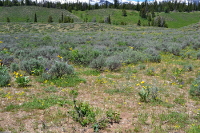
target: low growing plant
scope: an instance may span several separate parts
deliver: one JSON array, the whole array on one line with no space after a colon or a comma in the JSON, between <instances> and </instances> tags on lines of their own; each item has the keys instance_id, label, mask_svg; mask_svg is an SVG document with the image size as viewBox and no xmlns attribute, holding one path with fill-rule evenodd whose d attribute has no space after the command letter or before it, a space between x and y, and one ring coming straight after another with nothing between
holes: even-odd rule
<instances>
[{"instance_id":1,"label":"low growing plant","mask_svg":"<svg viewBox=\"0 0 200 133\"><path fill-rule=\"evenodd\" d=\"M192 96L200 96L200 77L199 75L196 79L196 81L195 79L190 87L189 94Z\"/></svg>"},{"instance_id":2,"label":"low growing plant","mask_svg":"<svg viewBox=\"0 0 200 133\"><path fill-rule=\"evenodd\" d=\"M8 86L9 82L10 84L11 78L9 74L7 67L3 66L0 65L0 87Z\"/></svg>"},{"instance_id":3,"label":"low growing plant","mask_svg":"<svg viewBox=\"0 0 200 133\"><path fill-rule=\"evenodd\" d=\"M68 112L72 117L75 121L79 122L82 126L87 126L88 124L96 122L95 113L94 108L93 107L89 107L91 106L87 103L83 102L77 102L76 97L78 96L78 92L76 90L72 90L71 92L70 90L70 94L73 100L73 104L74 104L73 110Z\"/></svg>"},{"instance_id":4,"label":"low growing plant","mask_svg":"<svg viewBox=\"0 0 200 133\"><path fill-rule=\"evenodd\" d=\"M27 76L25 76L17 72L14 72L15 78L15 82L17 83L19 87L23 87L27 86L30 81L29 77Z\"/></svg>"},{"instance_id":5,"label":"low growing plant","mask_svg":"<svg viewBox=\"0 0 200 133\"><path fill-rule=\"evenodd\" d=\"M142 87L139 93L138 93L140 97L140 101L142 102L157 101L158 99L158 88L154 86L143 85L140 87Z\"/></svg>"}]
</instances>

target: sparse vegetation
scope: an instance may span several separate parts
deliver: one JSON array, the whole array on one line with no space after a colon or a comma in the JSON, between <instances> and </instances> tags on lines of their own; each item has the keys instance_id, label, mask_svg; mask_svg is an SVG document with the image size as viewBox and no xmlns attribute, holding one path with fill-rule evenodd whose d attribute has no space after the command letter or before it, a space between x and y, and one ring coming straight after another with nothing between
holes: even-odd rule
<instances>
[{"instance_id":1,"label":"sparse vegetation","mask_svg":"<svg viewBox=\"0 0 200 133\"><path fill-rule=\"evenodd\" d=\"M167 13L154 11L156 12L147 13L146 19L140 19L138 11L134 11L124 8L126 12L127 16L123 16L120 5L116 4L119 9L103 9L82 11L70 9L74 15L65 10L55 9L50 9L51 5L50 2L47 8L29 6L30 10L26 10L27 16L23 17L19 14L18 18L13 15L7 9L19 11L18 7L4 7L0 8L0 15L6 9L9 13L1 20L0 27L0 104L0 131L23 132L137 132L186 132L190 133L199 131L200 120L199 89L199 61L200 56L199 51L199 23L193 24L182 28L178 28L190 23L177 26L176 29L170 29L175 22L180 20L171 9L166 9ZM164 16L169 28L155 27L148 27L148 21L151 26L153 18L157 18L157 14L160 16ZM66 15L75 21L73 23L63 23ZM192 16L199 13L189 13L179 12L178 14L183 17L189 14ZM109 15L112 24L97 22L107 20ZM52 16L54 23L47 23L48 16ZM57 15L45 13L48 9L54 13L58 11ZM37 23L34 23L34 14L37 14ZM138 20L141 20L141 26L136 26ZM10 23L6 23L6 17L11 19ZM28 8L25 6L20 6L23 11ZM56 23L59 18L61 23ZM88 23L81 22L85 19ZM63 6L57 4L58 8Z\"/></svg>"}]
</instances>

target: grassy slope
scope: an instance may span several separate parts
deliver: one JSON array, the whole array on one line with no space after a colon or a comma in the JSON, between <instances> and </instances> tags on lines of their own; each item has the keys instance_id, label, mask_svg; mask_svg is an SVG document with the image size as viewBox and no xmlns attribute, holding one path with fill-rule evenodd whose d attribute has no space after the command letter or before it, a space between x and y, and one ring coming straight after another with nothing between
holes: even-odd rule
<instances>
[{"instance_id":1,"label":"grassy slope","mask_svg":"<svg viewBox=\"0 0 200 133\"><path fill-rule=\"evenodd\" d=\"M99 20L102 20L110 14L111 16L111 20L113 24L120 24L121 22L125 22L128 24L136 24L138 21L140 19L143 25L147 25L147 20L143 19L139 17L139 13L135 11L129 10L127 10L127 17L123 17L122 14L122 10L112 9L98 9L100 10L82 11L74 11L72 12L83 20L87 17L90 22L94 19L92 18L96 18L97 22L99 22ZM200 12L193 12L189 13L181 12L173 12L169 13L156 13L156 15L160 15L165 17L166 19L167 25L168 23L169 28L178 28L189 25L193 23L197 23L199 20Z\"/></svg>"},{"instance_id":2,"label":"grassy slope","mask_svg":"<svg viewBox=\"0 0 200 133\"><path fill-rule=\"evenodd\" d=\"M30 22L33 22L34 20L34 16L35 12L37 14L37 18L38 22L47 22L49 16L52 16L54 22L58 22L59 18L61 18L61 15L62 13L67 16L70 16L74 18L75 22L77 22L81 21L81 20L69 12L65 10L55 9L51 8L47 8L34 6L21 6L19 7L4 7L0 8L0 21L2 22L6 22L6 18L9 17L11 22L26 22L28 18Z\"/></svg>"},{"instance_id":3,"label":"grassy slope","mask_svg":"<svg viewBox=\"0 0 200 133\"><path fill-rule=\"evenodd\" d=\"M193 12L189 13L181 12L170 12L172 13L167 14L169 13L161 13L160 15L165 17L168 25L171 28L178 28L189 25L193 23L198 23L196 22L200 21L200 12Z\"/></svg>"},{"instance_id":4,"label":"grassy slope","mask_svg":"<svg viewBox=\"0 0 200 133\"><path fill-rule=\"evenodd\" d=\"M65 10L56 9L39 7L33 6L23 6L21 7L1 7L0 10L0 22L6 22L6 18L9 17L12 23L13 22L26 22L28 18L30 23L34 21L34 15L36 12L37 16L38 22L47 22L48 18L48 16L52 16L54 22L58 22L58 19L62 17L61 16L62 13L67 16L72 16L75 20L75 22L79 22L85 20L83 19L88 18L88 22L91 22L95 17L97 22L104 20L109 14L111 17L112 24L121 24L119 23L124 22L130 25L137 24L138 20L140 19L143 25L147 25L147 20L143 19L139 17L139 13L137 11L127 10L127 15L126 17L122 16L122 10L120 9L102 9L86 11L73 11L73 14L72 14ZM158 15L164 16L166 19L169 28L178 28L189 25L193 23L197 23L199 20L200 12L193 12L189 13L179 12L172 12L167 14L165 13L155 13Z\"/></svg>"}]
</instances>

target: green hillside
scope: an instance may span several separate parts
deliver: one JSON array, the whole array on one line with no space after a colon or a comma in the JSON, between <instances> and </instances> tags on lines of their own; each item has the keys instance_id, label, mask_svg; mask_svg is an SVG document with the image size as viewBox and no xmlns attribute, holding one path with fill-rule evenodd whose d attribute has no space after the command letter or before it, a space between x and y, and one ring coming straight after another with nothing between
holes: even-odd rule
<instances>
[{"instance_id":1,"label":"green hillside","mask_svg":"<svg viewBox=\"0 0 200 133\"><path fill-rule=\"evenodd\" d=\"M1 7L0 10L0 22L6 22L6 18L9 17L10 21L13 22L33 22L35 13L37 14L37 18L38 22L46 23L48 19L49 16L52 16L54 22L58 22L63 12L64 16L69 16L73 18L75 22L80 22L84 21L91 22L102 22L110 15L111 19L111 23L114 25L126 24L129 25L136 25L139 19L141 20L141 24L144 26L148 23L147 19L144 19L139 16L139 12L131 10L126 10L127 14L127 16L126 17L122 16L122 10L120 9L99 9L95 10L77 11L73 10L72 13L68 12L67 10L59 9L49 8L34 6L21 6L19 7L16 6L12 7ZM200 12L192 12L188 13L184 12L175 12L165 13L161 12L163 13L155 13L157 17L157 15L164 16L169 27L170 28L178 28L199 22L200 18Z\"/></svg>"},{"instance_id":2,"label":"green hillside","mask_svg":"<svg viewBox=\"0 0 200 133\"><path fill-rule=\"evenodd\" d=\"M16 7L18 6L15 6L11 7L1 7L0 10L0 21L2 22L6 22L6 18L9 17L10 21L13 22L33 22L34 20L34 16L36 12L37 17L37 21L40 22L47 22L49 16L52 16L54 22L58 22L59 18L61 18L62 12L64 16L69 16L73 18L75 22L80 22L81 20L77 17L72 14L66 10L61 9L47 8L35 6L24 6Z\"/></svg>"},{"instance_id":3,"label":"green hillside","mask_svg":"<svg viewBox=\"0 0 200 133\"><path fill-rule=\"evenodd\" d=\"M127 15L126 17L122 16L122 10L118 9L99 9L99 10L81 11L73 11L73 14L77 15L79 17L83 20L86 18L88 18L89 23L90 22L94 20L95 17L97 22L98 22L103 20L110 15L112 24L121 24L119 23L124 22L127 24L137 24L137 23L140 18L142 25L147 25L148 21L146 19L142 19L139 15L139 12L131 10L127 10ZM189 25L195 23L199 22L200 18L200 12L192 12L188 13L182 12L175 12L165 13L161 12L163 13L156 13L154 14L159 15L165 17L167 23L170 29L171 28L178 28Z\"/></svg>"}]
</instances>

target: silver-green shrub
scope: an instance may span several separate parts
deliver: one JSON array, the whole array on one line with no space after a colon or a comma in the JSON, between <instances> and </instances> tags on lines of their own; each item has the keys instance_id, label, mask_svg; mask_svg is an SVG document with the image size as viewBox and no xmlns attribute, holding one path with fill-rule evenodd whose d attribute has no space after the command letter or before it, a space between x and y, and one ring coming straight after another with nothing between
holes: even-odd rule
<instances>
[{"instance_id":1,"label":"silver-green shrub","mask_svg":"<svg viewBox=\"0 0 200 133\"><path fill-rule=\"evenodd\" d=\"M120 57L116 55L114 56L108 57L106 60L106 67L111 71L113 71L118 69L122 66L121 65Z\"/></svg>"},{"instance_id":2,"label":"silver-green shrub","mask_svg":"<svg viewBox=\"0 0 200 133\"><path fill-rule=\"evenodd\" d=\"M54 63L49 71L49 73L53 76L57 78L61 78L63 75L67 74L71 75L69 74L74 74L74 70L73 66L68 64L69 63L61 62L57 61L56 63L55 61L55 65Z\"/></svg>"},{"instance_id":3,"label":"silver-green shrub","mask_svg":"<svg viewBox=\"0 0 200 133\"><path fill-rule=\"evenodd\" d=\"M8 71L7 67L3 66L0 65L0 87L6 86L10 83L11 79L11 78Z\"/></svg>"},{"instance_id":4,"label":"silver-green shrub","mask_svg":"<svg viewBox=\"0 0 200 133\"><path fill-rule=\"evenodd\" d=\"M100 71L103 70L106 65L106 60L104 56L101 55L99 56L90 63L90 67Z\"/></svg>"}]
</instances>

